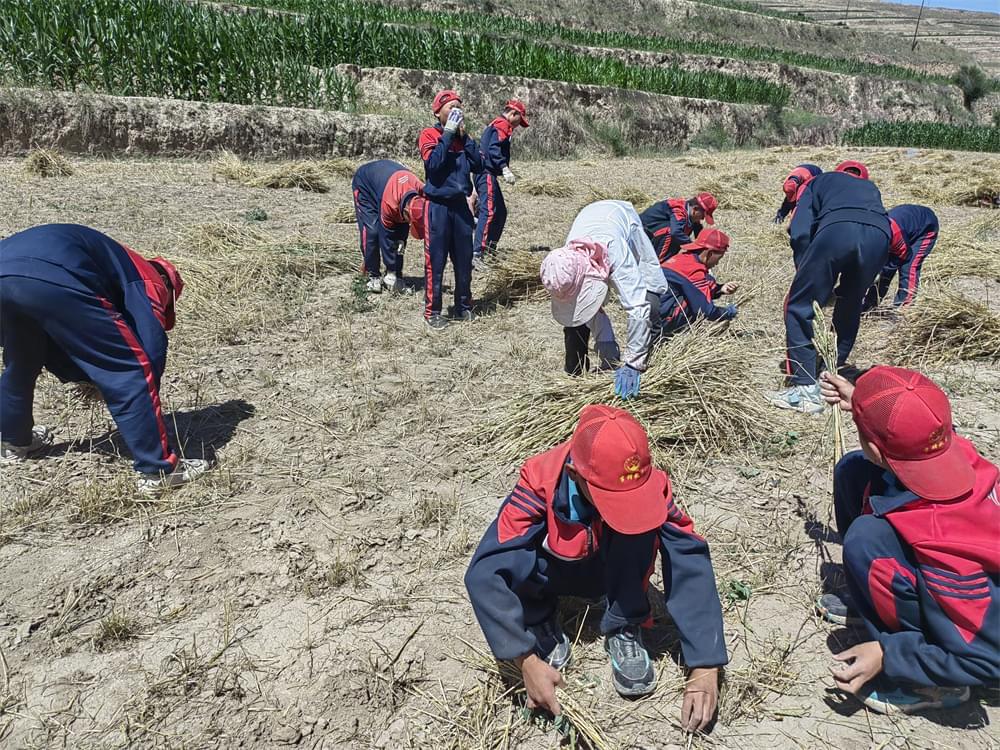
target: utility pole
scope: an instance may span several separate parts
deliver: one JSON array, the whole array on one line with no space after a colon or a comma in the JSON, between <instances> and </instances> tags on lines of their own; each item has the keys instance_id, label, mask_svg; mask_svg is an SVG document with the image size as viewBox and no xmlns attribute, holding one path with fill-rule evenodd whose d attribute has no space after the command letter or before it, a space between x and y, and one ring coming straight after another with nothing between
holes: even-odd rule
<instances>
[{"instance_id":1,"label":"utility pole","mask_svg":"<svg viewBox=\"0 0 1000 750\"><path fill-rule=\"evenodd\" d=\"M846 22L848 19L850 8L850 0L847 0L845 12L844 21Z\"/></svg>"},{"instance_id":2,"label":"utility pole","mask_svg":"<svg viewBox=\"0 0 1000 750\"><path fill-rule=\"evenodd\" d=\"M920 8L918 12L918 16L915 27L913 39L911 47L911 51L914 51L917 44L917 36L919 25L922 15L922 11L924 7L924 0L921 0Z\"/></svg>"}]
</instances>

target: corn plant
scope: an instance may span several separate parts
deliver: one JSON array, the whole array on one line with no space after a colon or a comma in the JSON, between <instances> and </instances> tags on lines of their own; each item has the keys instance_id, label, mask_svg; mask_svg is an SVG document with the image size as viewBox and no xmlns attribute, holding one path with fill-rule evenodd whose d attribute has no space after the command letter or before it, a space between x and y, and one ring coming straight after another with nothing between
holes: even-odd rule
<instances>
[{"instance_id":1,"label":"corn plant","mask_svg":"<svg viewBox=\"0 0 1000 750\"><path fill-rule=\"evenodd\" d=\"M868 146L889 146L945 149L990 152L1000 152L1000 128L983 126L963 126L933 122L892 122L876 121L847 131L843 137L844 143L851 145Z\"/></svg>"}]
</instances>

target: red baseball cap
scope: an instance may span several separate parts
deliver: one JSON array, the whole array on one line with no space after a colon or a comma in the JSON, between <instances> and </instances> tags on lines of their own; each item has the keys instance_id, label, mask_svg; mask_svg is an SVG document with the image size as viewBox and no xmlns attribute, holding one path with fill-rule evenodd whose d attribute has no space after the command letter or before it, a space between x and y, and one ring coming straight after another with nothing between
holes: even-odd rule
<instances>
[{"instance_id":1,"label":"red baseball cap","mask_svg":"<svg viewBox=\"0 0 1000 750\"><path fill-rule=\"evenodd\" d=\"M414 194L408 203L410 224L410 235L416 239L424 239L424 222L426 207L426 201L425 197L419 194Z\"/></svg>"},{"instance_id":2,"label":"red baseball cap","mask_svg":"<svg viewBox=\"0 0 1000 750\"><path fill-rule=\"evenodd\" d=\"M719 229L710 228L700 232L697 238L693 239L692 242L681 245L681 250L694 250L707 249L723 253L728 250L731 238Z\"/></svg>"},{"instance_id":3,"label":"red baseball cap","mask_svg":"<svg viewBox=\"0 0 1000 750\"><path fill-rule=\"evenodd\" d=\"M526 112L526 107L524 103L517 99L509 99L505 105L505 109L510 109L516 111L520 114L520 125L526 128L529 127L529 124Z\"/></svg>"},{"instance_id":4,"label":"red baseball cap","mask_svg":"<svg viewBox=\"0 0 1000 750\"><path fill-rule=\"evenodd\" d=\"M835 169L836 172L842 172L852 174L846 170L852 169L858 171L861 179L869 180L869 171L865 164L857 161L850 160L846 160L837 165Z\"/></svg>"},{"instance_id":5,"label":"red baseball cap","mask_svg":"<svg viewBox=\"0 0 1000 750\"><path fill-rule=\"evenodd\" d=\"M697 195L694 200L705 212L706 216L706 222L710 225L714 225L714 211L718 206L718 201L711 193L703 192Z\"/></svg>"},{"instance_id":6,"label":"red baseball cap","mask_svg":"<svg viewBox=\"0 0 1000 750\"><path fill-rule=\"evenodd\" d=\"M667 518L672 491L667 473L652 467L648 437L645 431L628 412L604 405L588 405L581 411L579 421L571 440L570 456L574 467L589 488L591 498L602 519L615 530L624 534L640 534L658 528Z\"/></svg>"},{"instance_id":7,"label":"red baseball cap","mask_svg":"<svg viewBox=\"0 0 1000 750\"><path fill-rule=\"evenodd\" d=\"M461 104L461 99L458 93L453 90L441 90L435 96L432 105L432 113L436 115L439 113L443 106L452 101L457 101Z\"/></svg>"},{"instance_id":8,"label":"red baseball cap","mask_svg":"<svg viewBox=\"0 0 1000 750\"><path fill-rule=\"evenodd\" d=\"M965 494L974 487L975 472L955 438L949 399L939 387L923 375L908 369L877 365L858 379L852 398L853 416L860 433L878 447L888 465L909 490L927 500L950 500Z\"/></svg>"}]
</instances>

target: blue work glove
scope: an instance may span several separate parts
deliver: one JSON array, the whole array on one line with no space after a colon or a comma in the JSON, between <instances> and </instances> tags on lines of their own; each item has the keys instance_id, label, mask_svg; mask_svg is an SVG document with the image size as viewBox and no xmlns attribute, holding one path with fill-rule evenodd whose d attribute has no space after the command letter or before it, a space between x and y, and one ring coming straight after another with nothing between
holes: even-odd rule
<instances>
[{"instance_id":1,"label":"blue work glove","mask_svg":"<svg viewBox=\"0 0 1000 750\"><path fill-rule=\"evenodd\" d=\"M736 318L738 314L738 310L737 305L733 304L726 305L725 311L726 319L730 320Z\"/></svg>"},{"instance_id":2,"label":"blue work glove","mask_svg":"<svg viewBox=\"0 0 1000 750\"><path fill-rule=\"evenodd\" d=\"M615 383L615 394L623 399L627 399L638 395L640 388L640 372L637 370L627 365L623 365L616 370Z\"/></svg>"},{"instance_id":3,"label":"blue work glove","mask_svg":"<svg viewBox=\"0 0 1000 750\"><path fill-rule=\"evenodd\" d=\"M454 134L459 128L463 121L464 117L462 110L456 106L450 112L446 122L443 128L445 132Z\"/></svg>"}]
</instances>

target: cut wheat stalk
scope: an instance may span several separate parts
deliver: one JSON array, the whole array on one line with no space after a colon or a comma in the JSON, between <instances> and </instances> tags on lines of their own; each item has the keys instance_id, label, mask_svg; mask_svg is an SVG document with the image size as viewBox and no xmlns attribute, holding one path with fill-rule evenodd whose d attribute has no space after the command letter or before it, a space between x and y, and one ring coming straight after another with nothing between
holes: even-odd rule
<instances>
[{"instance_id":1,"label":"cut wheat stalk","mask_svg":"<svg viewBox=\"0 0 1000 750\"><path fill-rule=\"evenodd\" d=\"M813 322L814 334L813 342L817 352L825 364L826 368L832 372L836 372L838 355L837 348L836 332L828 323L822 307L814 300L813 307L815 317ZM839 406L831 409L832 415L832 424L833 464L837 464L846 452L843 434L842 413Z\"/></svg>"},{"instance_id":2,"label":"cut wheat stalk","mask_svg":"<svg viewBox=\"0 0 1000 750\"><path fill-rule=\"evenodd\" d=\"M543 248L534 249L518 248L501 250L490 260L484 290L480 298L485 303L507 304L514 301L544 296L544 291L540 279L540 266L545 254Z\"/></svg>"},{"instance_id":3,"label":"cut wheat stalk","mask_svg":"<svg viewBox=\"0 0 1000 750\"><path fill-rule=\"evenodd\" d=\"M889 350L892 358L896 363L916 365L964 360L978 360L993 361L1000 360L1000 316L984 303L947 289L922 288L915 303L903 309L900 323L894 331Z\"/></svg>"}]
</instances>

